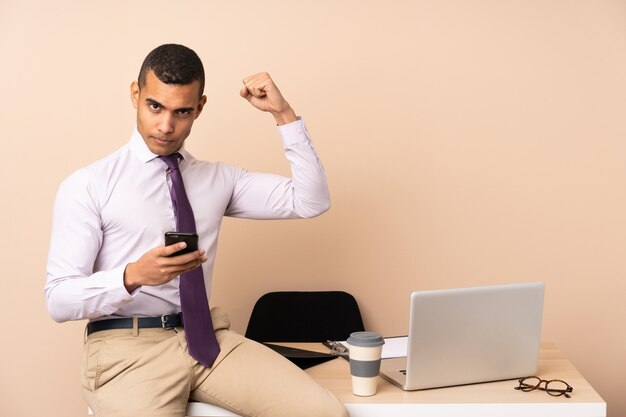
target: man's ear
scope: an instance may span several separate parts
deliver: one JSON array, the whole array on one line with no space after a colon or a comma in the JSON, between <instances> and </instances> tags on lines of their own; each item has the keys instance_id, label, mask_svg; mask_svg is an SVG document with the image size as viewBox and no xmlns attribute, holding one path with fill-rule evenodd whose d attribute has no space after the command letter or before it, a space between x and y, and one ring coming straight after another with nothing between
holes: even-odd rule
<instances>
[{"instance_id":1,"label":"man's ear","mask_svg":"<svg viewBox=\"0 0 626 417\"><path fill-rule=\"evenodd\" d=\"M204 106L206 103L207 99L206 95L203 95L199 101L197 108L196 116L195 116L194 120L198 118L198 117L202 111Z\"/></svg>"},{"instance_id":2,"label":"man's ear","mask_svg":"<svg viewBox=\"0 0 626 417\"><path fill-rule=\"evenodd\" d=\"M139 99L139 95L140 91L138 83L135 81L133 81L130 86L130 96L133 107L136 109L138 108Z\"/></svg>"}]
</instances>

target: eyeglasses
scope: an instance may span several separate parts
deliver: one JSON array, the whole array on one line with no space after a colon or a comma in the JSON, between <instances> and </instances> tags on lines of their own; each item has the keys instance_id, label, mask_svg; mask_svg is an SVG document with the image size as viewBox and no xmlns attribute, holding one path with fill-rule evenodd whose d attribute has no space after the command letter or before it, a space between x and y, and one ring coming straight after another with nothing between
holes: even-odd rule
<instances>
[{"instance_id":1,"label":"eyeglasses","mask_svg":"<svg viewBox=\"0 0 626 417\"><path fill-rule=\"evenodd\" d=\"M566 398L570 398L569 393L573 392L573 387L572 387L564 381L560 380L545 380L535 376L526 377L518 380L520 386L513 388L524 392L528 392L537 389L545 391L552 396L565 396ZM544 388L540 385L545 383Z\"/></svg>"}]
</instances>

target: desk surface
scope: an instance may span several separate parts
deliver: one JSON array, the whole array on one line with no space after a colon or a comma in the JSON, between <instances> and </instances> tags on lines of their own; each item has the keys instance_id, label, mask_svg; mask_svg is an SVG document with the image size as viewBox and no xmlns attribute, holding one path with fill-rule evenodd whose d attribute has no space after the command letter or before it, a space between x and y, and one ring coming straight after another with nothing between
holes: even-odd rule
<instances>
[{"instance_id":1,"label":"desk surface","mask_svg":"<svg viewBox=\"0 0 626 417\"><path fill-rule=\"evenodd\" d=\"M341 357L308 369L307 373L345 404L352 417L372 417L389 416L406 417L418 415L427 415L431 417L446 416L464 416L499 417L503 415L515 417L530 415L534 417L606 417L606 403L584 378L553 344L542 343L537 376L546 379L564 379L574 388L571 398L553 397L542 391L522 392L513 389L517 381L504 381L445 388L406 392L379 377L378 393L371 397L359 397L352 394L348 362ZM201 403L190 403L187 416L236 416L220 408ZM315 343L309 344L285 344L283 345L324 352L329 350L322 345Z\"/></svg>"}]
</instances>

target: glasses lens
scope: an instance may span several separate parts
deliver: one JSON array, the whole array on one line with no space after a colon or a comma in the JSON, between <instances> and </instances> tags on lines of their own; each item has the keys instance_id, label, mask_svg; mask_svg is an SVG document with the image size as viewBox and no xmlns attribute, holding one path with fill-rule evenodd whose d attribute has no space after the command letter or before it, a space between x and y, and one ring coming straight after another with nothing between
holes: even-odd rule
<instances>
[{"instance_id":1,"label":"glasses lens","mask_svg":"<svg viewBox=\"0 0 626 417\"><path fill-rule=\"evenodd\" d=\"M526 392L531 391L537 388L541 380L537 377L528 377L520 381L520 388L521 390Z\"/></svg>"},{"instance_id":2,"label":"glasses lens","mask_svg":"<svg viewBox=\"0 0 626 417\"><path fill-rule=\"evenodd\" d=\"M562 395L567 392L568 388L568 386L564 381L558 380L551 380L553 381L549 381L546 385L546 390L549 394L554 396L558 396Z\"/></svg>"}]
</instances>

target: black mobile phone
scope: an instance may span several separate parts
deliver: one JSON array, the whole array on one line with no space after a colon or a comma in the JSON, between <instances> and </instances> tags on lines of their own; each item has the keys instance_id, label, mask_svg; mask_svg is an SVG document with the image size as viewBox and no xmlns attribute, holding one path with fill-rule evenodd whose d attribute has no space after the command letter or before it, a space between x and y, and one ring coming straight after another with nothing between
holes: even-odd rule
<instances>
[{"instance_id":1,"label":"black mobile phone","mask_svg":"<svg viewBox=\"0 0 626 417\"><path fill-rule=\"evenodd\" d=\"M195 233L173 232L165 232L165 247L179 242L185 242L187 245L187 247L171 255L170 257L177 256L198 250L198 235Z\"/></svg>"}]
</instances>

